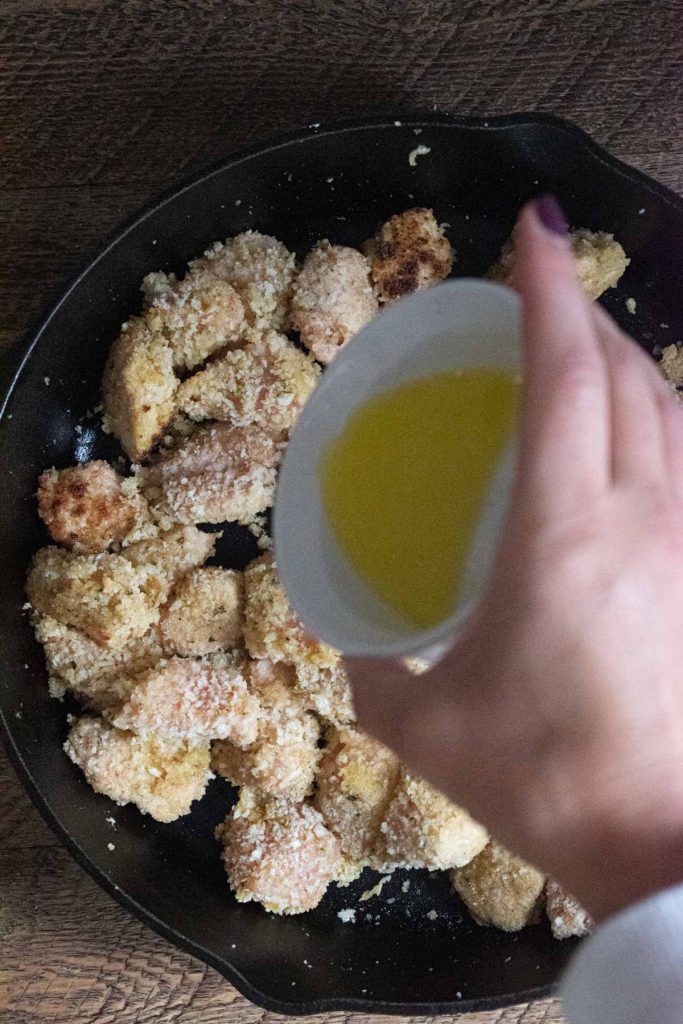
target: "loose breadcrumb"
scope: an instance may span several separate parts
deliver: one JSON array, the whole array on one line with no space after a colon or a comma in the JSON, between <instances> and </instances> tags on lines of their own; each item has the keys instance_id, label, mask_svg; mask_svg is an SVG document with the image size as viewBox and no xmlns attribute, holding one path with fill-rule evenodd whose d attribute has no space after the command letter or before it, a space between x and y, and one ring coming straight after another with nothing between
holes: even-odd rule
<instances>
[{"instance_id":1,"label":"loose breadcrumb","mask_svg":"<svg viewBox=\"0 0 683 1024\"><path fill-rule=\"evenodd\" d=\"M593 232L587 229L573 229L570 233L570 240L576 264L577 274L586 292L591 299L597 299L603 292L617 284L630 262L621 246L612 235L604 232ZM515 258L514 239L512 236L503 246L499 260L489 271L487 277L510 286L514 286L514 264Z\"/></svg>"},{"instance_id":2,"label":"loose breadcrumb","mask_svg":"<svg viewBox=\"0 0 683 1024\"><path fill-rule=\"evenodd\" d=\"M221 830L224 845L223 858L230 886L239 902L259 901L268 911L280 914L296 914L305 912L317 906L331 881L337 876L340 862L339 842L325 826L319 813L308 804L262 797L245 787L241 790L240 798Z\"/></svg>"},{"instance_id":3,"label":"loose breadcrumb","mask_svg":"<svg viewBox=\"0 0 683 1024\"><path fill-rule=\"evenodd\" d=\"M242 638L243 590L242 573L218 567L205 567L195 569L182 579L175 589L172 599L161 611L160 633L165 650L180 655L203 655L237 646Z\"/></svg>"},{"instance_id":4,"label":"loose breadcrumb","mask_svg":"<svg viewBox=\"0 0 683 1024\"><path fill-rule=\"evenodd\" d=\"M371 276L379 302L390 302L419 289L435 284L448 276L452 270L453 256L451 246L430 209L414 208L393 216L380 228L375 238L366 243L366 250L370 258Z\"/></svg>"},{"instance_id":5,"label":"loose breadcrumb","mask_svg":"<svg viewBox=\"0 0 683 1024\"><path fill-rule=\"evenodd\" d=\"M88 782L96 792L103 793L120 805L134 802L140 810L161 822L169 822L189 812L193 801L202 797L210 777L208 744L161 739L157 737L142 738L130 732L122 732L99 718L85 715L73 722L64 749L72 761L82 769Z\"/></svg>"},{"instance_id":6,"label":"loose breadcrumb","mask_svg":"<svg viewBox=\"0 0 683 1024\"><path fill-rule=\"evenodd\" d=\"M253 231L247 231L221 244L217 242L207 250L202 258L193 262L190 267L194 273L199 269L208 269L213 274L228 282L240 296L248 324L258 330L272 329L286 331L289 327L289 308L293 281L296 273L296 258L278 239Z\"/></svg>"},{"instance_id":7,"label":"loose breadcrumb","mask_svg":"<svg viewBox=\"0 0 683 1024\"><path fill-rule=\"evenodd\" d=\"M677 389L683 385L683 348L675 344L667 345L662 351L659 366L659 367L665 378L669 383L674 391L678 394Z\"/></svg>"},{"instance_id":8,"label":"loose breadcrumb","mask_svg":"<svg viewBox=\"0 0 683 1024\"><path fill-rule=\"evenodd\" d=\"M264 510L272 503L277 467L282 451L281 439L256 426L238 427L225 423L216 423L199 430L176 450L161 457L145 474L145 492L152 503L158 502L161 510L173 520L183 523L214 523L245 520Z\"/></svg>"},{"instance_id":9,"label":"loose breadcrumb","mask_svg":"<svg viewBox=\"0 0 683 1024\"><path fill-rule=\"evenodd\" d=\"M252 657L292 663L310 663L321 668L332 668L337 664L338 652L308 635L291 607L278 577L274 559L272 553L267 553L250 563L245 572L245 643Z\"/></svg>"},{"instance_id":10,"label":"loose breadcrumb","mask_svg":"<svg viewBox=\"0 0 683 1024\"><path fill-rule=\"evenodd\" d=\"M227 421L240 426L256 424L270 432L287 431L293 426L316 383L320 372L316 363L292 344L286 337L274 331L269 331L259 339L248 344L242 349L230 351L184 382L178 390L178 409L196 421L211 419Z\"/></svg>"},{"instance_id":11,"label":"loose breadcrumb","mask_svg":"<svg viewBox=\"0 0 683 1024\"><path fill-rule=\"evenodd\" d=\"M123 706L109 717L117 728L131 730L138 734L195 741L227 738L241 746L251 744L256 737L260 706L257 698L249 692L239 663L216 664L210 660L196 661L173 657L136 676L136 684Z\"/></svg>"},{"instance_id":12,"label":"loose breadcrumb","mask_svg":"<svg viewBox=\"0 0 683 1024\"><path fill-rule=\"evenodd\" d=\"M493 840L467 865L451 871L451 877L455 890L462 899L476 922L481 925L488 925L510 932L517 931L537 920L545 879L541 872L509 852Z\"/></svg>"},{"instance_id":13,"label":"loose breadcrumb","mask_svg":"<svg viewBox=\"0 0 683 1024\"><path fill-rule=\"evenodd\" d=\"M94 553L104 551L114 543L122 541L134 526L138 511L137 505L122 489L123 479L107 462L97 460L61 470L49 469L40 476L38 490L38 510L54 541L81 553Z\"/></svg>"},{"instance_id":14,"label":"loose breadcrumb","mask_svg":"<svg viewBox=\"0 0 683 1024\"><path fill-rule=\"evenodd\" d=\"M409 868L446 869L467 865L488 843L488 835L485 829L471 818L468 813L450 802L445 796L425 782L404 770L380 827L385 846L387 861Z\"/></svg>"},{"instance_id":15,"label":"loose breadcrumb","mask_svg":"<svg viewBox=\"0 0 683 1024\"><path fill-rule=\"evenodd\" d=\"M289 666L259 660L248 665L247 676L251 691L258 696L262 708L255 742L241 750L229 741L213 743L212 753L214 770L235 784L250 786L264 793L298 802L309 796L320 755L318 744L320 729L316 719L304 709L293 693L288 676Z\"/></svg>"},{"instance_id":16,"label":"loose breadcrumb","mask_svg":"<svg viewBox=\"0 0 683 1024\"><path fill-rule=\"evenodd\" d=\"M151 331L144 318L134 318L123 327L120 335L111 348L103 380L104 430L115 434L128 456L136 463L159 441L174 412L174 402L178 381L173 370L173 353L170 345L162 333Z\"/></svg>"},{"instance_id":17,"label":"loose breadcrumb","mask_svg":"<svg viewBox=\"0 0 683 1024\"><path fill-rule=\"evenodd\" d=\"M369 264L363 254L352 248L330 244L328 240L322 240L309 252L294 286L292 302L292 320L294 328L299 331L302 342L321 363L330 363L340 348L376 314L378 306L369 278Z\"/></svg>"},{"instance_id":18,"label":"loose breadcrumb","mask_svg":"<svg viewBox=\"0 0 683 1024\"><path fill-rule=\"evenodd\" d=\"M580 937L590 933L594 927L594 922L588 913L573 896L568 893L556 882L548 880L546 887L546 910L554 937L560 940L572 937Z\"/></svg>"},{"instance_id":19,"label":"loose breadcrumb","mask_svg":"<svg viewBox=\"0 0 683 1024\"><path fill-rule=\"evenodd\" d=\"M329 829L339 838L342 850L348 859L356 863L372 863L381 845L380 826L398 783L400 767L398 759L394 753L370 737L354 729L333 727L328 732L327 743L316 778L316 793L314 802Z\"/></svg>"}]
</instances>

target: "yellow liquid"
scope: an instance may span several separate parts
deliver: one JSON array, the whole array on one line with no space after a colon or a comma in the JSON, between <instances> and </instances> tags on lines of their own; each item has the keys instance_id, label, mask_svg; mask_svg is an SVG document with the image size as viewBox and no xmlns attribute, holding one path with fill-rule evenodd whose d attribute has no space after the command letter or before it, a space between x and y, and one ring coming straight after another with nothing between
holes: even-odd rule
<instances>
[{"instance_id":1,"label":"yellow liquid","mask_svg":"<svg viewBox=\"0 0 683 1024\"><path fill-rule=\"evenodd\" d=\"M349 419L342 434L327 446L319 467L324 505L333 533L352 566L379 598L410 623L426 629L440 623L455 609L461 579L483 505L499 461L514 428L519 390L519 380L510 373L481 368L440 374L405 384L365 402Z\"/></svg>"}]
</instances>

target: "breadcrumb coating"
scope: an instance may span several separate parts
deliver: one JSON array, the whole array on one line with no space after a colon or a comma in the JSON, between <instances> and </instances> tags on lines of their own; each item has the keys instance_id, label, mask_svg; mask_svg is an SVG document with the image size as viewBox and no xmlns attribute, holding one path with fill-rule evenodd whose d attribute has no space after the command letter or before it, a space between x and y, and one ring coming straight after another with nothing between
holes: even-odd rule
<instances>
[{"instance_id":1,"label":"breadcrumb coating","mask_svg":"<svg viewBox=\"0 0 683 1024\"><path fill-rule=\"evenodd\" d=\"M135 674L150 668L162 658L163 652L159 642L158 628L154 626L142 636L131 639L127 644L112 649L103 647L82 633L48 616L40 616L35 623L35 637L43 646L48 669L50 693L59 698L67 691L72 692L87 708L100 711L125 701L133 688Z\"/></svg>"},{"instance_id":2,"label":"breadcrumb coating","mask_svg":"<svg viewBox=\"0 0 683 1024\"><path fill-rule=\"evenodd\" d=\"M659 367L665 378L669 383L676 394L680 394L677 389L683 386L683 349L677 345L671 344L662 350Z\"/></svg>"},{"instance_id":3,"label":"breadcrumb coating","mask_svg":"<svg viewBox=\"0 0 683 1024\"><path fill-rule=\"evenodd\" d=\"M210 659L200 661L171 657L136 677L135 685L125 703L109 717L117 728L131 730L138 734L190 740L228 739L240 746L252 743L256 737L260 708L258 699L248 691L246 681L238 663L213 663Z\"/></svg>"},{"instance_id":4,"label":"breadcrumb coating","mask_svg":"<svg viewBox=\"0 0 683 1024\"><path fill-rule=\"evenodd\" d=\"M159 822L170 822L189 812L193 801L202 797L210 777L208 744L161 739L157 737L144 738L117 729L101 719L87 715L78 719L72 724L64 749L72 761L82 769L88 782L96 792L106 795L120 805L134 803L142 813L149 814Z\"/></svg>"},{"instance_id":5,"label":"breadcrumb coating","mask_svg":"<svg viewBox=\"0 0 683 1024\"><path fill-rule=\"evenodd\" d=\"M396 755L374 739L354 729L333 727L328 732L327 743L316 778L316 791L314 802L327 826L340 840L342 852L355 863L373 863L381 847L380 827L399 780L400 764Z\"/></svg>"},{"instance_id":6,"label":"breadcrumb coating","mask_svg":"<svg viewBox=\"0 0 683 1024\"><path fill-rule=\"evenodd\" d=\"M175 450L162 456L145 474L145 490L151 502L158 501L161 509L174 521L182 523L218 523L226 521L244 521L263 511L272 504L277 468L282 452L282 440L256 426L239 427L224 423L215 423L200 429Z\"/></svg>"},{"instance_id":7,"label":"breadcrumb coating","mask_svg":"<svg viewBox=\"0 0 683 1024\"><path fill-rule=\"evenodd\" d=\"M351 684L340 657L333 666L322 668L308 662L299 662L292 667L294 671L294 691L307 709L312 711L325 722L335 725L343 725L355 721Z\"/></svg>"},{"instance_id":8,"label":"breadcrumb coating","mask_svg":"<svg viewBox=\"0 0 683 1024\"><path fill-rule=\"evenodd\" d=\"M568 893L556 882L548 880L546 887L546 910L554 937L560 940L572 937L580 937L588 934L594 929L594 922L588 913L573 896Z\"/></svg>"},{"instance_id":9,"label":"breadcrumb coating","mask_svg":"<svg viewBox=\"0 0 683 1024\"><path fill-rule=\"evenodd\" d=\"M43 472L39 480L38 493L38 510L54 541L80 553L95 553L104 551L113 544L122 541L134 526L138 511L136 505L122 489L123 478L106 462L98 460L60 470L52 468Z\"/></svg>"},{"instance_id":10,"label":"breadcrumb coating","mask_svg":"<svg viewBox=\"0 0 683 1024\"><path fill-rule=\"evenodd\" d=\"M242 573L218 567L197 568L183 578L177 586L169 603L162 609L160 627L162 642L166 651L184 656L205 655L237 646L242 639L243 591Z\"/></svg>"},{"instance_id":11,"label":"breadcrumb coating","mask_svg":"<svg viewBox=\"0 0 683 1024\"><path fill-rule=\"evenodd\" d=\"M309 795L320 756L318 745L320 728L315 718L307 712L293 694L290 681L287 677L289 667L265 661L251 662L247 669L249 687L259 698L262 710L256 740L242 750L227 741L214 743L212 749L213 769L235 784L248 786L267 794L299 802Z\"/></svg>"},{"instance_id":12,"label":"breadcrumb coating","mask_svg":"<svg viewBox=\"0 0 683 1024\"><path fill-rule=\"evenodd\" d=\"M309 663L321 668L333 668L338 660L338 652L308 635L291 607L279 579L273 555L269 552L249 563L245 571L245 643L250 654L255 658L265 658L275 662L283 661L294 664Z\"/></svg>"},{"instance_id":13,"label":"breadcrumb coating","mask_svg":"<svg viewBox=\"0 0 683 1024\"><path fill-rule=\"evenodd\" d=\"M508 932L514 932L537 920L545 879L542 873L492 840L468 865L451 871L451 878L455 889L478 924L492 926Z\"/></svg>"},{"instance_id":14,"label":"breadcrumb coating","mask_svg":"<svg viewBox=\"0 0 683 1024\"><path fill-rule=\"evenodd\" d=\"M630 262L621 246L612 235L604 232L593 232L587 229L572 229L569 236L575 260L578 277L590 299L596 299L606 290L616 285ZM514 287L514 265L515 259L514 240L512 236L503 246L499 260L488 272L487 277L506 285Z\"/></svg>"},{"instance_id":15,"label":"breadcrumb coating","mask_svg":"<svg viewBox=\"0 0 683 1024\"><path fill-rule=\"evenodd\" d=\"M178 408L194 421L211 419L227 421L240 426L256 424L270 432L287 431L291 429L318 380L320 369L311 357L302 352L284 336L274 331L269 331L256 341L252 341L242 349L230 351L184 382L178 390Z\"/></svg>"},{"instance_id":16,"label":"breadcrumb coating","mask_svg":"<svg viewBox=\"0 0 683 1024\"><path fill-rule=\"evenodd\" d=\"M448 277L452 269L453 255L451 246L437 222L431 209L413 208L393 216L381 226L376 236L366 243L366 251L370 259L371 277L379 302L388 303L424 287L428 287Z\"/></svg>"},{"instance_id":17,"label":"breadcrumb coating","mask_svg":"<svg viewBox=\"0 0 683 1024\"><path fill-rule=\"evenodd\" d=\"M222 856L230 885L239 902L258 901L269 911L279 914L296 914L303 913L317 906L331 881L337 876L341 860L338 840L325 826L319 813L308 804L261 796L245 787L241 790L240 798L221 830L224 847Z\"/></svg>"},{"instance_id":18,"label":"breadcrumb coating","mask_svg":"<svg viewBox=\"0 0 683 1024\"><path fill-rule=\"evenodd\" d=\"M159 440L173 415L175 407L174 401L178 382L173 370L173 353L170 345L162 333L152 331L144 318L134 318L122 326L121 334L111 347L103 379L104 429L117 437L126 453L133 462L139 462Z\"/></svg>"},{"instance_id":19,"label":"breadcrumb coating","mask_svg":"<svg viewBox=\"0 0 683 1024\"><path fill-rule=\"evenodd\" d=\"M184 371L199 365L215 352L227 345L238 344L245 327L244 309L239 295L229 283L205 269L199 268L178 282L173 275L167 276L161 273L149 274L141 285L148 305L146 323L151 330L164 336L171 348L173 365L177 370Z\"/></svg>"},{"instance_id":20,"label":"breadcrumb coating","mask_svg":"<svg viewBox=\"0 0 683 1024\"><path fill-rule=\"evenodd\" d=\"M292 325L300 334L301 341L321 363L330 363L341 347L377 313L378 304L369 279L369 263L363 254L352 248L332 244L327 240L322 240L309 252L294 286L292 301Z\"/></svg>"},{"instance_id":21,"label":"breadcrumb coating","mask_svg":"<svg viewBox=\"0 0 683 1024\"><path fill-rule=\"evenodd\" d=\"M486 845L489 839L486 830L471 818L467 812L451 803L446 797L423 780L403 770L397 786L380 827L387 861L409 868L422 868L443 870L468 864Z\"/></svg>"},{"instance_id":22,"label":"breadcrumb coating","mask_svg":"<svg viewBox=\"0 0 683 1024\"><path fill-rule=\"evenodd\" d=\"M271 329L286 331L290 324L289 309L293 282L296 274L296 263L294 254L289 252L285 245L273 237L249 230L223 243L217 242L206 251L203 257L190 264L193 273L200 269L206 269L230 284L240 296L248 325L260 331Z\"/></svg>"},{"instance_id":23,"label":"breadcrumb coating","mask_svg":"<svg viewBox=\"0 0 683 1024\"><path fill-rule=\"evenodd\" d=\"M38 550L27 578L26 591L32 607L38 612L79 630L102 646L112 648L124 645L132 639L143 635L158 618L160 605L165 598L168 588L165 576L155 567L147 564L136 566L121 555L105 553L90 555L77 554L51 546Z\"/></svg>"},{"instance_id":24,"label":"breadcrumb coating","mask_svg":"<svg viewBox=\"0 0 683 1024\"><path fill-rule=\"evenodd\" d=\"M192 525L174 527L159 533L154 537L134 543L123 549L122 555L135 566L153 565L166 579L169 584L174 583L188 572L201 565L214 554L216 541L221 537L221 532L205 532Z\"/></svg>"}]
</instances>

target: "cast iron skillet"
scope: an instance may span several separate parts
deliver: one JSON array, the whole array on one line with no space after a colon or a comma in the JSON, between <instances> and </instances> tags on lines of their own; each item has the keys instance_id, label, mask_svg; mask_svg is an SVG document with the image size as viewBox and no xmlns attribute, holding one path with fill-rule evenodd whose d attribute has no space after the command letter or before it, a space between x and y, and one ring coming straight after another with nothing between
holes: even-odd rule
<instances>
[{"instance_id":1,"label":"cast iron skillet","mask_svg":"<svg viewBox=\"0 0 683 1024\"><path fill-rule=\"evenodd\" d=\"M67 707L48 698L44 662L22 609L24 574L32 552L47 539L36 515L34 496L38 474L47 466L120 453L115 443L99 434L95 419L78 420L99 402L99 384L107 350L126 317L140 306L140 278L152 269L180 271L211 242L253 227L275 235L301 254L321 236L358 246L386 216L413 205L432 206L456 247L455 273L481 275L495 258L523 200L545 190L559 195L573 225L614 231L633 261L618 290L608 294L604 303L648 348L683 339L683 312L676 304L682 271L683 201L665 188L609 156L576 128L554 117L518 115L486 121L432 113L370 119L328 127L315 125L243 151L181 186L125 225L81 272L43 322L5 366L0 431L0 476L4 491L0 543L5 567L0 577L2 666L0 706L9 753L32 799L78 861L117 900L168 939L217 969L254 1002L283 1013L308 1013L338 1009L401 1014L483 1010L548 994L571 953L574 943L554 941L545 922L513 936L474 925L441 875L396 873L377 898L359 902L359 895L377 880L368 872L349 889L333 888L317 910L301 917L275 918L254 905L237 905L227 886L212 833L232 802L230 788L216 780L190 816L165 826L93 793L62 751ZM252 538L230 528L218 556L223 564L241 567L255 554ZM407 156L419 144L431 149L411 166ZM355 907L356 922L342 923L338 911ZM637 300L635 317L625 310L626 297ZM115 815L115 834L104 819Z\"/></svg>"}]
</instances>

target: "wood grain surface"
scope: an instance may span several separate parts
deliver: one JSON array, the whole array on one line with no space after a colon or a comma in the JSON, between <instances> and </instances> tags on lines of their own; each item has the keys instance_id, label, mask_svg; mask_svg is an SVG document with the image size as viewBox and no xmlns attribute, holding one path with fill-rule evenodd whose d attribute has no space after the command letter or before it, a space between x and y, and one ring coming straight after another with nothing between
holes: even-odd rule
<instances>
[{"instance_id":1,"label":"wood grain surface","mask_svg":"<svg viewBox=\"0 0 683 1024\"><path fill-rule=\"evenodd\" d=\"M437 107L451 112L491 114L522 110L554 111L575 121L616 155L683 192L680 3L657 0L373 0L116 0L0 0L0 295L0 344L13 345L102 236L123 218L178 178L273 130L371 111ZM4 1024L108 1024L255 1022L274 1016L251 1005L215 972L175 949L125 913L77 867L39 817L0 752L0 1021ZM541 1024L563 1020L557 1003L547 1001L469 1017L470 1024ZM329 1014L327 1021L363 1021L360 1015Z\"/></svg>"}]
</instances>

